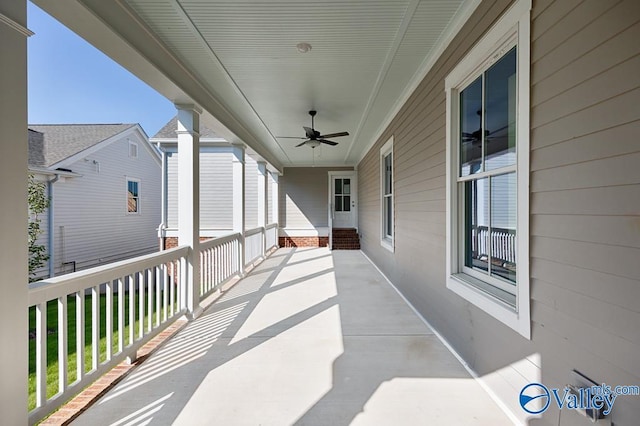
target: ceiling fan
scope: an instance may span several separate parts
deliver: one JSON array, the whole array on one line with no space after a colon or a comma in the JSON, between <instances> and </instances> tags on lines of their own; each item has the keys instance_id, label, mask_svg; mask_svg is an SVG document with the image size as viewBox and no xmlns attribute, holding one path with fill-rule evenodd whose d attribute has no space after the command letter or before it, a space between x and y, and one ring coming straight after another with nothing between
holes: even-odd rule
<instances>
[{"instance_id":1,"label":"ceiling fan","mask_svg":"<svg viewBox=\"0 0 640 426\"><path fill-rule=\"evenodd\" d=\"M347 132L341 132L326 134L322 134L314 128L314 118L317 113L318 112L312 109L309 113L311 117L311 128L303 126L307 137L283 137L281 138L302 139L306 139L301 143L295 146L298 147L306 145L312 148L316 148L318 146L322 143L332 146L339 144L326 138L332 138L346 136L350 134Z\"/></svg>"}]
</instances>

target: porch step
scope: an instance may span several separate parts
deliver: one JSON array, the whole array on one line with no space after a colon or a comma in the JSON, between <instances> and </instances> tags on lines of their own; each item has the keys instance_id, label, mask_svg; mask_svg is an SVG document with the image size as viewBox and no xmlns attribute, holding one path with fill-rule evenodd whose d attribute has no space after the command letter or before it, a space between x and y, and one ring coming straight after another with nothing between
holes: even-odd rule
<instances>
[{"instance_id":1,"label":"porch step","mask_svg":"<svg viewBox=\"0 0 640 426\"><path fill-rule=\"evenodd\" d=\"M360 245L359 236L354 228L349 228L345 229L341 228L335 228L332 230L333 250L360 250Z\"/></svg>"}]
</instances>

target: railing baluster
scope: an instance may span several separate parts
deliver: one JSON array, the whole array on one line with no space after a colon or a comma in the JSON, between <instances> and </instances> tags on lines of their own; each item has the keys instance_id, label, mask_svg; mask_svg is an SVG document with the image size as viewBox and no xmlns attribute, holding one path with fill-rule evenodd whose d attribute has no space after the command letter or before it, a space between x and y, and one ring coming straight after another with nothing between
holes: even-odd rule
<instances>
[{"instance_id":1,"label":"railing baluster","mask_svg":"<svg viewBox=\"0 0 640 426\"><path fill-rule=\"evenodd\" d=\"M110 361L112 357L113 337L113 281L106 282L105 291L106 295L105 314L105 321L106 353L106 360Z\"/></svg>"},{"instance_id":2,"label":"railing baluster","mask_svg":"<svg viewBox=\"0 0 640 426\"><path fill-rule=\"evenodd\" d=\"M138 293L139 301L138 324L139 331L138 334L138 338L142 338L144 335L144 325L145 303L145 276L144 271L140 271L142 272L138 272Z\"/></svg>"},{"instance_id":3,"label":"railing baluster","mask_svg":"<svg viewBox=\"0 0 640 426\"><path fill-rule=\"evenodd\" d=\"M46 380L47 376L47 302L35 305L36 321L36 402L36 406L39 407L43 406L46 402L47 384Z\"/></svg>"},{"instance_id":4,"label":"railing baluster","mask_svg":"<svg viewBox=\"0 0 640 426\"><path fill-rule=\"evenodd\" d=\"M64 295L58 298L58 385L59 383L58 389L59 393L63 393L66 389L68 380L67 379L68 355L68 340L67 299L67 295Z\"/></svg>"},{"instance_id":5,"label":"railing baluster","mask_svg":"<svg viewBox=\"0 0 640 426\"><path fill-rule=\"evenodd\" d=\"M161 289L160 285L161 281L161 267L158 265L153 268L155 275L155 293L156 297L155 304L155 324L154 328L160 327L161 319L161 306L160 302L161 298Z\"/></svg>"},{"instance_id":6,"label":"railing baluster","mask_svg":"<svg viewBox=\"0 0 640 426\"><path fill-rule=\"evenodd\" d=\"M75 292L76 306L76 367L77 365L76 381L80 381L84 377L85 367L85 296L84 291Z\"/></svg>"},{"instance_id":7,"label":"railing baluster","mask_svg":"<svg viewBox=\"0 0 640 426\"><path fill-rule=\"evenodd\" d=\"M124 278L120 277L117 281L118 303L118 353L122 353L124 350L124 334L125 330L124 323L124 306L125 298L124 291L125 293L124 284Z\"/></svg>"},{"instance_id":8,"label":"railing baluster","mask_svg":"<svg viewBox=\"0 0 640 426\"><path fill-rule=\"evenodd\" d=\"M129 310L128 314L129 318L129 345L133 344L135 340L135 317L136 295L136 280L134 275L128 275L129 285Z\"/></svg>"},{"instance_id":9,"label":"railing baluster","mask_svg":"<svg viewBox=\"0 0 640 426\"><path fill-rule=\"evenodd\" d=\"M153 281L154 277L152 268L148 268L146 271L147 283L147 288L148 292L147 297L147 333L151 332L153 328L153 307L155 298L154 295L154 290L155 284Z\"/></svg>"},{"instance_id":10,"label":"railing baluster","mask_svg":"<svg viewBox=\"0 0 640 426\"><path fill-rule=\"evenodd\" d=\"M99 285L92 287L91 291L92 301L92 349L91 347L92 355L92 370L97 370L99 363L99 348L100 326L100 290Z\"/></svg>"},{"instance_id":11,"label":"railing baluster","mask_svg":"<svg viewBox=\"0 0 640 426\"><path fill-rule=\"evenodd\" d=\"M170 296L170 314L172 318L174 316L175 302L175 272L176 274L175 267L175 263L173 260L170 264L169 286Z\"/></svg>"},{"instance_id":12,"label":"railing baluster","mask_svg":"<svg viewBox=\"0 0 640 426\"><path fill-rule=\"evenodd\" d=\"M206 291L204 287L203 286L204 268L202 267L200 268L199 269L199 280L197 288L199 293L200 294L204 294L205 290ZM202 266L203 262L203 253L201 252L199 253L198 254L198 261Z\"/></svg>"},{"instance_id":13,"label":"railing baluster","mask_svg":"<svg viewBox=\"0 0 640 426\"><path fill-rule=\"evenodd\" d=\"M180 272L180 276L178 282L178 290L180 302L179 305L179 309L180 311L187 308L187 260L185 256L180 259L180 264L179 268Z\"/></svg>"},{"instance_id":14,"label":"railing baluster","mask_svg":"<svg viewBox=\"0 0 640 426\"><path fill-rule=\"evenodd\" d=\"M216 271L218 267L218 264L216 260L216 253L215 249L211 248L207 250L207 255L209 258L209 287L208 291L213 291L216 287Z\"/></svg>"},{"instance_id":15,"label":"railing baluster","mask_svg":"<svg viewBox=\"0 0 640 426\"><path fill-rule=\"evenodd\" d=\"M163 317L162 315L163 321L166 321L168 317L168 289L167 285L168 281L167 276L167 267L166 263L163 263L160 268L161 272L162 280L161 280L163 291Z\"/></svg>"}]
</instances>

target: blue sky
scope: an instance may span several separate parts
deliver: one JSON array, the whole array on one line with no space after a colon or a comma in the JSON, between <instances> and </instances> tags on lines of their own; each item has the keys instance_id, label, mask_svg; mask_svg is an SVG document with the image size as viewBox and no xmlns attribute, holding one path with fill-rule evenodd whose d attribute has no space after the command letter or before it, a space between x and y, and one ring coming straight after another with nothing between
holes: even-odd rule
<instances>
[{"instance_id":1,"label":"blue sky","mask_svg":"<svg viewBox=\"0 0 640 426\"><path fill-rule=\"evenodd\" d=\"M28 2L28 28L36 33L28 40L29 124L89 123L139 123L151 138L176 113L173 104L112 60L34 5Z\"/></svg>"}]
</instances>

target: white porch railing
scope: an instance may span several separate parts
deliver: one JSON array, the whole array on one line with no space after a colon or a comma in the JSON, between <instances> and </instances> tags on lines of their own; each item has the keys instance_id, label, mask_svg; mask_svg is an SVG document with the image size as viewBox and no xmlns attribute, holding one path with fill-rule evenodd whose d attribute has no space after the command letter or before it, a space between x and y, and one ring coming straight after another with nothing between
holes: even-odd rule
<instances>
[{"instance_id":1,"label":"white porch railing","mask_svg":"<svg viewBox=\"0 0 640 426\"><path fill-rule=\"evenodd\" d=\"M200 243L200 272L201 276L200 289L200 296L205 297L215 291L232 278L236 276L240 273L239 260L240 241L241 233L236 233L225 236L204 241Z\"/></svg>"},{"instance_id":2,"label":"white porch railing","mask_svg":"<svg viewBox=\"0 0 640 426\"><path fill-rule=\"evenodd\" d=\"M273 223L266 226L265 230L266 234L266 252L273 248L277 246L278 242L278 223Z\"/></svg>"},{"instance_id":3,"label":"white porch railing","mask_svg":"<svg viewBox=\"0 0 640 426\"><path fill-rule=\"evenodd\" d=\"M186 306L187 282L184 282L189 247L184 246L29 284L30 338L31 364L35 366L30 373L30 387L35 389L35 401L31 403L32 409L29 414L29 423L36 423L127 357L135 359L137 350L187 311ZM200 298L205 297L233 278L241 274L240 250L245 249L245 266L265 257L268 251L277 246L277 223L245 232L243 249L241 234L237 233L200 242ZM52 385L52 375L55 380L54 389L58 392L48 391L47 380Z\"/></svg>"},{"instance_id":4,"label":"white porch railing","mask_svg":"<svg viewBox=\"0 0 640 426\"><path fill-rule=\"evenodd\" d=\"M29 285L28 304L35 331L29 331L34 340L30 345L30 353L35 352L35 371L31 373L31 388L35 380L35 408L29 412L29 423L34 424L127 357L135 358L135 351L184 313L186 289L181 272L185 265L189 247L181 247L41 281ZM51 397L47 397L47 376L57 376L55 387L58 391ZM85 335L85 330L90 330L90 337ZM76 354L70 357L69 349Z\"/></svg>"},{"instance_id":5,"label":"white porch railing","mask_svg":"<svg viewBox=\"0 0 640 426\"><path fill-rule=\"evenodd\" d=\"M263 245L265 228L263 227L260 227L245 231L245 265L249 265L259 258L264 257L265 253Z\"/></svg>"}]
</instances>

